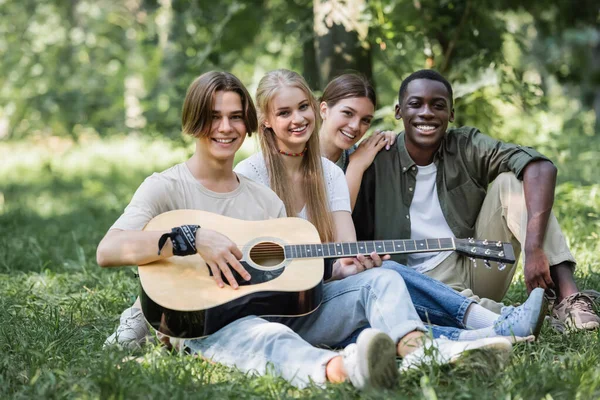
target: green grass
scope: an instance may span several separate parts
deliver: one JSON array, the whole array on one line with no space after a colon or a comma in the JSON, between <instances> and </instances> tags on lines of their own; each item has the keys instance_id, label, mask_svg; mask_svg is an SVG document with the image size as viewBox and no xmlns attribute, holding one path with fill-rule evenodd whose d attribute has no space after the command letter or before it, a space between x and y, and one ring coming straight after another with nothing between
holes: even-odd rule
<instances>
[{"instance_id":1,"label":"green grass","mask_svg":"<svg viewBox=\"0 0 600 400\"><path fill-rule=\"evenodd\" d=\"M104 270L95 263L95 248L101 237L118 216L144 177L185 159L192 149L177 148L168 142L117 138L110 141L89 140L76 144L56 139L23 143L0 143L0 310L0 398L185 398L230 399L299 397L342 399L350 398L501 399L584 399L600 397L600 338L596 332L561 335L545 327L537 343L519 345L505 366L491 365L476 360L453 368L427 367L403 376L397 390L390 392L357 392L349 384L331 385L323 389L314 386L300 392L281 379L270 376L254 377L188 356L172 355L157 347L150 346L137 353L117 350L102 350L103 341L115 328L121 311L133 302L137 289L132 268ZM579 262L578 281L587 288L600 289L599 261L600 185L580 186L564 181L558 188L555 210ZM521 274L509 292L510 301L524 301L525 295Z\"/></svg>"}]
</instances>

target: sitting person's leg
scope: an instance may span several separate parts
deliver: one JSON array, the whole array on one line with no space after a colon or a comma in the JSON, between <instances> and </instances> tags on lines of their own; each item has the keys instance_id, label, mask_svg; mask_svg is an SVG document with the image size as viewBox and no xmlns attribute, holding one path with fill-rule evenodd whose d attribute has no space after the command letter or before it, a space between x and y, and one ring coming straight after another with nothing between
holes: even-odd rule
<instances>
[{"instance_id":1,"label":"sitting person's leg","mask_svg":"<svg viewBox=\"0 0 600 400\"><path fill-rule=\"evenodd\" d=\"M488 310L480 305L472 299L466 298L448 286L415 270L392 261L384 261L382 268L394 270L402 276L414 305L422 321L440 326L432 328L434 335L442 334L452 339L460 340L496 336L521 336L538 335L542 325L545 308L545 304L542 291L533 291L526 303L518 307L508 307L503 309L501 315ZM452 327L473 330L473 331L448 330L447 327Z\"/></svg>"},{"instance_id":2,"label":"sitting person's leg","mask_svg":"<svg viewBox=\"0 0 600 400\"><path fill-rule=\"evenodd\" d=\"M470 288L478 295L498 301L502 300L509 288L517 268L520 254L525 240L527 227L527 213L522 182L512 173L503 173L498 176L490 186L478 217L475 228L477 239L499 240L512 243L517 262L503 270L498 269L496 263L491 263L492 268L486 268L481 261L477 261L477 267L472 270ZM551 267L565 263L574 265L575 261L567 245L566 241L554 214L550 214L548 221L543 247Z\"/></svg>"},{"instance_id":3,"label":"sitting person's leg","mask_svg":"<svg viewBox=\"0 0 600 400\"><path fill-rule=\"evenodd\" d=\"M327 382L341 382L348 379L359 389L366 386L391 387L397 383L397 372L395 360L395 347L393 341L384 333L371 329L362 333L356 345L349 346L341 355L336 352L314 347L304 340L288 326L253 316L249 316L233 322L208 337L200 339L186 340L184 345L190 353L247 372L262 374L269 372L282 377L301 389L310 383L323 384Z\"/></svg>"},{"instance_id":4,"label":"sitting person's leg","mask_svg":"<svg viewBox=\"0 0 600 400\"><path fill-rule=\"evenodd\" d=\"M512 243L517 260L521 251L521 245L525 236L527 217L522 183L511 173L505 173L498 176L489 189L476 224L476 238L481 239L498 240ZM511 283L517 264L511 265L500 271L497 264L492 262L489 269L480 261L474 263L465 257L453 254L433 269L425 274L448 285L462 294L479 302L483 307L500 314L503 304L499 303L506 293ZM591 302L573 292L576 288L572 273L574 259L568 248L555 216L552 214L549 219L544 242L544 250L551 266L550 271L553 279L560 290L559 301L567 297L562 307L558 306L559 312L562 308L572 310L571 302L579 304L575 309L581 310L574 319L591 321L591 325L596 325L597 318L591 309Z\"/></svg>"},{"instance_id":5,"label":"sitting person's leg","mask_svg":"<svg viewBox=\"0 0 600 400\"><path fill-rule=\"evenodd\" d=\"M431 324L461 328L466 328L464 319L468 309L476 302L459 294L449 286L439 281L408 267L393 261L384 261L382 268L389 269L395 271L403 278L415 308L419 315L422 321Z\"/></svg>"},{"instance_id":6,"label":"sitting person's leg","mask_svg":"<svg viewBox=\"0 0 600 400\"><path fill-rule=\"evenodd\" d=\"M592 299L579 292L573 276L575 261L555 216L551 212L544 238L543 251L550 266L550 273L557 295L556 304L553 312L554 316L571 326L580 329L592 329L600 327L600 318L594 313ZM513 173L503 173L498 176L489 189L476 224L476 237L512 242L517 260L525 242L528 220L524 197L523 184ZM478 295L500 301L507 292L516 269L517 263L501 272L493 262L492 269L486 268L478 261L478 267L472 271L472 289ZM524 255L525 263L527 263L526 255Z\"/></svg>"},{"instance_id":7,"label":"sitting person's leg","mask_svg":"<svg viewBox=\"0 0 600 400\"><path fill-rule=\"evenodd\" d=\"M369 325L386 333L396 342L411 332L427 332L412 303L405 285L401 277L391 271L375 268L338 280L325 283L322 303L316 311L304 317L279 319L297 332L308 342L314 345L334 346L349 336L357 329Z\"/></svg>"},{"instance_id":8,"label":"sitting person's leg","mask_svg":"<svg viewBox=\"0 0 600 400\"><path fill-rule=\"evenodd\" d=\"M504 304L485 297L481 297L474 293L472 289L472 268L486 268L482 266L474 267L473 263L468 258L461 256L457 253L453 253L434 268L424 273L424 275L441 282L450 287L465 297L475 301L482 306L495 313L500 314ZM501 239L493 238L496 240L503 240Z\"/></svg>"},{"instance_id":9,"label":"sitting person's leg","mask_svg":"<svg viewBox=\"0 0 600 400\"><path fill-rule=\"evenodd\" d=\"M286 319L286 323L308 342L315 345L335 346L354 332L367 324L388 334L397 344L397 353L401 358L420 350L427 341L427 329L423 324L412 303L409 293L403 280L398 273L386 269L376 268L325 285L323 302L319 308L310 315L294 319ZM448 362L461 354L466 347L473 348L494 346L498 344L506 351L510 349L505 338L496 338L496 341L462 342L452 342L445 340L433 340L432 344L438 349L436 362Z\"/></svg>"}]
</instances>

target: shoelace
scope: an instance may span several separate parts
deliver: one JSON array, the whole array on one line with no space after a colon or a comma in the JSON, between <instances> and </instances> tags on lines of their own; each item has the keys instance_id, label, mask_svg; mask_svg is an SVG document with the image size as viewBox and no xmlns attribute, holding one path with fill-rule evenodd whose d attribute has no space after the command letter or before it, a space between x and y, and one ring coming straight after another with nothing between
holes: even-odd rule
<instances>
[{"instance_id":1,"label":"shoelace","mask_svg":"<svg viewBox=\"0 0 600 400\"><path fill-rule=\"evenodd\" d=\"M593 306L593 299L589 295L582 293L576 293L570 303L571 307L576 310L590 313L594 313Z\"/></svg>"},{"instance_id":2,"label":"shoelace","mask_svg":"<svg viewBox=\"0 0 600 400\"><path fill-rule=\"evenodd\" d=\"M508 318L510 316L514 313L517 313L514 315L519 315L522 310L522 308L517 308L513 306L506 306L501 309L501 313L499 318L498 319L498 324L504 323Z\"/></svg>"}]
</instances>

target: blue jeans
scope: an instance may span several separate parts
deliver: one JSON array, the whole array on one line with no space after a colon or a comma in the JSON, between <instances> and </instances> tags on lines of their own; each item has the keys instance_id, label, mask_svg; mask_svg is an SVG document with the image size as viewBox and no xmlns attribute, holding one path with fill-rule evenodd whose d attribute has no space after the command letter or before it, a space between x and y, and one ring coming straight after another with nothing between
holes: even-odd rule
<instances>
[{"instance_id":1,"label":"blue jeans","mask_svg":"<svg viewBox=\"0 0 600 400\"><path fill-rule=\"evenodd\" d=\"M464 324L464 317L469 306L476 301L463 296L448 286L435 279L429 277L410 268L393 261L384 261L381 268L396 271L403 279L415 308L421 320L427 323L426 327L430 330L434 338L444 336L451 340L458 340L461 330L466 328ZM366 326L357 330L350 336L335 346L344 347L348 344L355 342L358 335Z\"/></svg>"},{"instance_id":2,"label":"blue jeans","mask_svg":"<svg viewBox=\"0 0 600 400\"><path fill-rule=\"evenodd\" d=\"M349 336L358 329L369 325L386 333L396 342L411 331L427 331L413 304L403 278L397 273L388 269L376 268L343 279L324 284L323 300L319 308L312 313L298 318L262 318L251 316L235 321L208 337L200 339L186 340L185 344L191 352L220 363L237 368L244 372L253 372L264 374L269 371L286 379L296 386L304 387L311 381L322 385L326 380L325 368L328 362L339 354L333 351L313 346L333 346Z\"/></svg>"}]
</instances>

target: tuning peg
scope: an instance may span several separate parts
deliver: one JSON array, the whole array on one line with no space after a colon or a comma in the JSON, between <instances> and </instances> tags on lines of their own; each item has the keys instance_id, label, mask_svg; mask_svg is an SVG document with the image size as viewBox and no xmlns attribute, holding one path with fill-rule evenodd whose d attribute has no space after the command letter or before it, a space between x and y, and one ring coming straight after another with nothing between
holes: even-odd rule
<instances>
[{"instance_id":1,"label":"tuning peg","mask_svg":"<svg viewBox=\"0 0 600 400\"><path fill-rule=\"evenodd\" d=\"M470 251L473 253L476 253L477 252L477 248L476 247L472 247Z\"/></svg>"},{"instance_id":2,"label":"tuning peg","mask_svg":"<svg viewBox=\"0 0 600 400\"><path fill-rule=\"evenodd\" d=\"M501 250L498 254L499 257L504 257L504 252L502 251Z\"/></svg>"},{"instance_id":3,"label":"tuning peg","mask_svg":"<svg viewBox=\"0 0 600 400\"><path fill-rule=\"evenodd\" d=\"M502 242L500 241L499 240L496 244L497 247L502 247Z\"/></svg>"},{"instance_id":4,"label":"tuning peg","mask_svg":"<svg viewBox=\"0 0 600 400\"><path fill-rule=\"evenodd\" d=\"M487 239L484 239L484 242L483 240L482 244L487 246L489 242L488 241Z\"/></svg>"},{"instance_id":5,"label":"tuning peg","mask_svg":"<svg viewBox=\"0 0 600 400\"><path fill-rule=\"evenodd\" d=\"M474 238L470 237L469 239L468 237L468 242L471 244L475 243L475 242Z\"/></svg>"},{"instance_id":6,"label":"tuning peg","mask_svg":"<svg viewBox=\"0 0 600 400\"><path fill-rule=\"evenodd\" d=\"M491 251L488 249L486 249L484 253L484 254L489 255L491 254Z\"/></svg>"},{"instance_id":7,"label":"tuning peg","mask_svg":"<svg viewBox=\"0 0 600 400\"><path fill-rule=\"evenodd\" d=\"M484 264L487 269L491 269L491 266L489 260L485 260L484 263Z\"/></svg>"},{"instance_id":8,"label":"tuning peg","mask_svg":"<svg viewBox=\"0 0 600 400\"><path fill-rule=\"evenodd\" d=\"M499 271L503 271L506 267L506 264L504 263L499 263L497 267Z\"/></svg>"}]
</instances>

